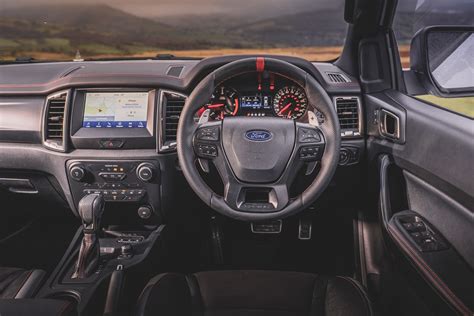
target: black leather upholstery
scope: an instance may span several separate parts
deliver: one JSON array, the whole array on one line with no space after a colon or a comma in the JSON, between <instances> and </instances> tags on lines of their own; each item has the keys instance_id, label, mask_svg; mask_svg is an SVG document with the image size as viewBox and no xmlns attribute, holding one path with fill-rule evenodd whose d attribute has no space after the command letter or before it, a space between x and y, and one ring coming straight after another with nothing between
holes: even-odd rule
<instances>
[{"instance_id":1,"label":"black leather upholstery","mask_svg":"<svg viewBox=\"0 0 474 316\"><path fill-rule=\"evenodd\" d=\"M361 286L353 279L341 277L324 277L312 274L295 272L258 271L218 271L214 272L203 272L192 275L185 275L173 273L161 274L151 280L145 288L140 296L137 308L137 316L172 316L177 315L188 316L235 316L239 315L260 316L333 316L342 315L347 316L372 315L372 307L367 295Z\"/></svg>"},{"instance_id":2,"label":"black leather upholstery","mask_svg":"<svg viewBox=\"0 0 474 316\"><path fill-rule=\"evenodd\" d=\"M33 296L39 288L45 276L45 272L41 270L28 270L16 268L12 268L0 267L0 299L28 298Z\"/></svg>"},{"instance_id":3,"label":"black leather upholstery","mask_svg":"<svg viewBox=\"0 0 474 316\"><path fill-rule=\"evenodd\" d=\"M29 316L33 315L38 316L76 316L77 312L75 308L75 304L69 301L56 300L52 299L0 299L0 316Z\"/></svg>"}]
</instances>

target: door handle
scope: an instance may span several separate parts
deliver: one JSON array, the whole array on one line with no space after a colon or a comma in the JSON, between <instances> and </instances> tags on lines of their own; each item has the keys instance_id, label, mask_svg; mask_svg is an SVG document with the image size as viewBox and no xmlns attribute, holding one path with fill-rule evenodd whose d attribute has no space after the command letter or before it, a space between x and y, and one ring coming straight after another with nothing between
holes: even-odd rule
<instances>
[{"instance_id":1,"label":"door handle","mask_svg":"<svg viewBox=\"0 0 474 316\"><path fill-rule=\"evenodd\" d=\"M399 116L385 109L381 109L379 113L380 117L379 118L379 126L380 134L385 137L394 140L400 140L400 120Z\"/></svg>"}]
</instances>

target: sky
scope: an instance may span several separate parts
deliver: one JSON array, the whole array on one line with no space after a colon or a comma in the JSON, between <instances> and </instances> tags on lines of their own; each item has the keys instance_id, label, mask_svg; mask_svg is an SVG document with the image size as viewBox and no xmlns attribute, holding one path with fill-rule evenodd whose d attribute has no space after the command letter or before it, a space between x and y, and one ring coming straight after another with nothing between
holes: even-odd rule
<instances>
[{"instance_id":1,"label":"sky","mask_svg":"<svg viewBox=\"0 0 474 316\"><path fill-rule=\"evenodd\" d=\"M244 12L251 12L255 15L260 15L264 17L283 12L290 14L304 11L309 9L313 10L318 9L343 9L344 0L94 0L0 0L0 9L19 7L34 4L35 6L43 3L50 4L83 4L87 3L94 4L106 4L136 15L148 17L176 15L185 12L188 14L202 14L235 13L235 15L240 15Z\"/></svg>"},{"instance_id":2,"label":"sky","mask_svg":"<svg viewBox=\"0 0 474 316\"><path fill-rule=\"evenodd\" d=\"M39 5L43 3L50 4L106 4L139 16L150 17L171 16L183 14L195 14L199 15L224 13L239 16L246 14L264 18L279 15L283 12L289 14L312 10L324 10L328 9L343 10L345 0L0 0L0 10L30 5ZM474 0L399 0L399 8L404 11L412 11L417 7L428 6L432 8L438 8L442 11L458 8L465 10L467 4L471 4L474 11Z\"/></svg>"}]
</instances>

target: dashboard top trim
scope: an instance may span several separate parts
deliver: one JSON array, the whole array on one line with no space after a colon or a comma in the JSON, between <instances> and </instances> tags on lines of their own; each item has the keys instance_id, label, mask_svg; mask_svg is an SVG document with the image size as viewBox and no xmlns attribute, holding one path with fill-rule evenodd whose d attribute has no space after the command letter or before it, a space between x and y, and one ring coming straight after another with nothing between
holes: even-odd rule
<instances>
[{"instance_id":1,"label":"dashboard top trim","mask_svg":"<svg viewBox=\"0 0 474 316\"><path fill-rule=\"evenodd\" d=\"M101 62L97 61L17 64L0 66L2 71L2 76L0 80L0 95L47 95L59 90L74 88L105 87L112 87L121 86L125 87L162 88L189 94L196 83L213 70L227 63L243 58L256 57L256 55L237 55L235 56L222 56L190 61L186 60L158 61L149 60L137 61L115 61ZM266 57L284 60L301 68L317 79L321 83L328 93L349 93L358 94L362 91L357 81L351 78L352 82L347 84L332 84L325 79L324 72L331 71L341 72L342 70L332 63L313 63L297 57L285 56L261 55ZM184 66L179 78L166 73L169 68L175 66ZM73 65L77 70L63 77L65 71L70 70ZM2 79L8 77L8 81Z\"/></svg>"}]
</instances>

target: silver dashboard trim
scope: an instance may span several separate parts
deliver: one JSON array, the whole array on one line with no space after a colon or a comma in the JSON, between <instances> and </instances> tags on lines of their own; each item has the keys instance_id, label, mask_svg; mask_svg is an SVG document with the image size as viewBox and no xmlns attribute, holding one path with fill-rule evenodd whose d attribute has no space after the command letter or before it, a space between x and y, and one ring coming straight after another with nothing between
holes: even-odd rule
<instances>
[{"instance_id":1,"label":"silver dashboard trim","mask_svg":"<svg viewBox=\"0 0 474 316\"><path fill-rule=\"evenodd\" d=\"M355 99L357 100L358 116L358 129L356 132L352 131L343 131L341 128L341 137L344 138L355 138L362 137L363 123L362 107L361 100L359 96L334 96L333 99L333 104L337 114L337 101L338 99L342 99L346 100Z\"/></svg>"},{"instance_id":2,"label":"silver dashboard trim","mask_svg":"<svg viewBox=\"0 0 474 316\"><path fill-rule=\"evenodd\" d=\"M166 129L165 119L164 94L173 94L178 96L184 98L186 104L188 96L182 93L171 90L164 89L160 89L158 95L159 97L158 101L157 122L156 130L158 135L157 140L157 144L158 152L162 153L171 152L176 150L176 141L169 144L165 144L164 138L165 134L165 127Z\"/></svg>"},{"instance_id":3,"label":"silver dashboard trim","mask_svg":"<svg viewBox=\"0 0 474 316\"><path fill-rule=\"evenodd\" d=\"M68 88L68 90L62 90L55 93L51 94L46 97L42 115L42 126L41 137L43 146L49 149L60 152L66 152L67 148L67 137L69 134L69 127L68 120L70 105L70 98L71 92ZM48 124L47 119L47 112L48 114L50 100L60 97L66 93L65 102L65 106L63 120L63 129L62 146L58 146L58 145L52 142L48 142L46 133Z\"/></svg>"}]
</instances>

